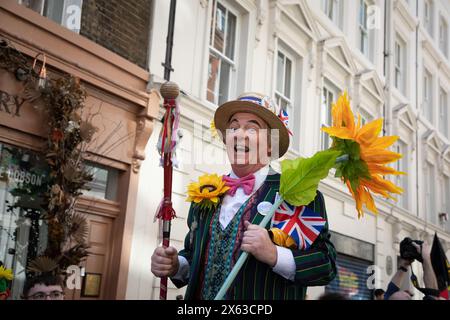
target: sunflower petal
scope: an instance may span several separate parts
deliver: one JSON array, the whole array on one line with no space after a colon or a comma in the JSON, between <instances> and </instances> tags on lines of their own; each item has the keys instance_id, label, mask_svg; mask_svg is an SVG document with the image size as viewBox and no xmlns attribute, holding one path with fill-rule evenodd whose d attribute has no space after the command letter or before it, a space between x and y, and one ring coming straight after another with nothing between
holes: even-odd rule
<instances>
[{"instance_id":1,"label":"sunflower petal","mask_svg":"<svg viewBox=\"0 0 450 320\"><path fill-rule=\"evenodd\" d=\"M351 132L354 132L355 127L354 120L354 116L352 111L350 107L350 103L348 99L347 91L344 91L344 93L338 100L338 104L340 101L343 112L342 113L342 117L343 125L348 128Z\"/></svg>"},{"instance_id":2,"label":"sunflower petal","mask_svg":"<svg viewBox=\"0 0 450 320\"><path fill-rule=\"evenodd\" d=\"M384 136L376 139L370 146L372 148L376 148L385 149L389 147L399 139L399 137L397 136Z\"/></svg>"},{"instance_id":3,"label":"sunflower petal","mask_svg":"<svg viewBox=\"0 0 450 320\"><path fill-rule=\"evenodd\" d=\"M399 194L403 193L403 189L397 186L393 183L390 181L377 176L372 176L372 181L371 179L370 183L375 189L384 190L387 192Z\"/></svg>"},{"instance_id":4,"label":"sunflower petal","mask_svg":"<svg viewBox=\"0 0 450 320\"><path fill-rule=\"evenodd\" d=\"M378 211L375 205L374 199L370 193L371 192L366 191L366 202L365 202L367 209L371 211L375 214L378 214Z\"/></svg>"},{"instance_id":5,"label":"sunflower petal","mask_svg":"<svg viewBox=\"0 0 450 320\"><path fill-rule=\"evenodd\" d=\"M369 148L371 149L362 149L360 154L362 159L368 164L370 163L381 164L385 164L396 161L402 157L402 155L388 150L376 148L376 149Z\"/></svg>"},{"instance_id":6,"label":"sunflower petal","mask_svg":"<svg viewBox=\"0 0 450 320\"><path fill-rule=\"evenodd\" d=\"M383 119L377 119L365 125L360 129L356 135L355 140L359 143L368 146L370 145L377 139L382 127L383 121Z\"/></svg>"},{"instance_id":7,"label":"sunflower petal","mask_svg":"<svg viewBox=\"0 0 450 320\"><path fill-rule=\"evenodd\" d=\"M342 127L339 128L335 127L325 127L321 129L322 131L327 133L331 136L336 137L343 139L352 139L353 137L353 133L348 128Z\"/></svg>"},{"instance_id":8,"label":"sunflower petal","mask_svg":"<svg viewBox=\"0 0 450 320\"><path fill-rule=\"evenodd\" d=\"M369 172L372 174L377 174L386 175L390 174L395 175L405 175L406 173L398 171L391 167L381 165L372 163L369 163L368 166Z\"/></svg>"}]
</instances>

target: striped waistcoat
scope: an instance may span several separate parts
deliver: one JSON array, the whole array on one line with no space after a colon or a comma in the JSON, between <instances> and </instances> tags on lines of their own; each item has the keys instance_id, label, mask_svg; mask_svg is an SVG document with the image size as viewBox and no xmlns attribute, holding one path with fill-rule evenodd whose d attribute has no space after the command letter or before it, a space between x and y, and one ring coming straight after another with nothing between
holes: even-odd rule
<instances>
[{"instance_id":1,"label":"striped waistcoat","mask_svg":"<svg viewBox=\"0 0 450 320\"><path fill-rule=\"evenodd\" d=\"M330 240L327 222L320 234L308 250L292 250L296 266L295 277L293 281L286 279L272 271L271 267L257 260L251 254L236 278L227 295L230 299L249 300L304 299L307 286L320 286L328 284L336 276L336 252ZM205 250L209 241L209 228L214 211L200 213L196 206L190 206L187 222L190 231L186 236L183 250L178 253L187 259L191 268L188 282L172 279L173 283L179 288L187 285L185 299L195 299L198 286L201 281L200 277L204 263ZM276 194L279 190L280 174L269 174L265 181L256 194L256 198L248 202L252 207L248 208L250 220L253 224L259 224L264 217L257 212L256 205L263 201L274 202ZM316 197L308 206L312 210L319 213L327 220L324 198L318 190ZM191 228L194 221L195 228ZM265 227L270 228L270 224Z\"/></svg>"}]
</instances>

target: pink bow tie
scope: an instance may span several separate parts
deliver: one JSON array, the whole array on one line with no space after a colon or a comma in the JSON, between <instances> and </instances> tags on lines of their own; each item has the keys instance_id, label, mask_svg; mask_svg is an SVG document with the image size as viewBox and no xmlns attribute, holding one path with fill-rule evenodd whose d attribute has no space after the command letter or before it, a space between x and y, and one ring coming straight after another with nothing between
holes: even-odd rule
<instances>
[{"instance_id":1,"label":"pink bow tie","mask_svg":"<svg viewBox=\"0 0 450 320\"><path fill-rule=\"evenodd\" d=\"M246 176L241 178L237 178L235 179L228 176L223 176L223 181L225 181L226 186L229 186L230 188L228 192L231 196L235 196L236 190L240 187L242 187L246 195L249 195L253 190L255 182L255 178L254 174L250 174Z\"/></svg>"}]
</instances>

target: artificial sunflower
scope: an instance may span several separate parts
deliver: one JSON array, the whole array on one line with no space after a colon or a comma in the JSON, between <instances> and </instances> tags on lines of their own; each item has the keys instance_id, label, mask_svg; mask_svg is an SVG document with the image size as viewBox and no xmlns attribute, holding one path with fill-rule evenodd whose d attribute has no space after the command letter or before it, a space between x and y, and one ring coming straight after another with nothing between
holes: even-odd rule
<instances>
[{"instance_id":1,"label":"artificial sunflower","mask_svg":"<svg viewBox=\"0 0 450 320\"><path fill-rule=\"evenodd\" d=\"M385 165L401 158L401 154L386 149L398 140L398 136L389 136L379 137L384 119L380 118L361 126L361 117L359 114L357 124L355 124L354 116L348 99L347 92L344 92L333 105L332 110L332 127L322 128L323 131L327 133L332 137L333 141L332 149L336 149L349 156L347 161L340 162L336 167L336 176L343 179L356 202L356 208L358 212L358 218L363 215L362 205L365 204L368 210L377 213L378 211L375 205L371 192L393 199L390 193L401 194L404 190L383 177L389 174L396 175L405 174Z\"/></svg>"},{"instance_id":2,"label":"artificial sunflower","mask_svg":"<svg viewBox=\"0 0 450 320\"><path fill-rule=\"evenodd\" d=\"M269 235L274 243L279 246L280 246L292 249L297 249L298 247L295 241L292 237L282 230L278 228L271 228L269 231Z\"/></svg>"},{"instance_id":3,"label":"artificial sunflower","mask_svg":"<svg viewBox=\"0 0 450 320\"><path fill-rule=\"evenodd\" d=\"M9 281L10 281L14 278L13 277L12 269L6 269L5 267L1 266L0 267L0 279L5 279Z\"/></svg>"},{"instance_id":4,"label":"artificial sunflower","mask_svg":"<svg viewBox=\"0 0 450 320\"><path fill-rule=\"evenodd\" d=\"M201 208L205 208L209 209L217 205L221 196L225 194L229 189L225 184L221 177L216 174L204 174L206 175L200 176L198 182L194 182L188 185L188 197L186 200L200 206Z\"/></svg>"}]
</instances>

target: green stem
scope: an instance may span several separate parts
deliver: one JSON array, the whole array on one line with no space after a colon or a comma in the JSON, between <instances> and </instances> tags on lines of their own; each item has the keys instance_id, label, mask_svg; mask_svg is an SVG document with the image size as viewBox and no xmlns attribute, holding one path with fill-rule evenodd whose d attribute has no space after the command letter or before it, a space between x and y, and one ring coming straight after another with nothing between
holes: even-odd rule
<instances>
[{"instance_id":1,"label":"green stem","mask_svg":"<svg viewBox=\"0 0 450 320\"><path fill-rule=\"evenodd\" d=\"M337 158L336 159L335 163L337 164L338 163L344 162L349 160L349 156L348 154L344 154L342 155Z\"/></svg>"}]
</instances>

